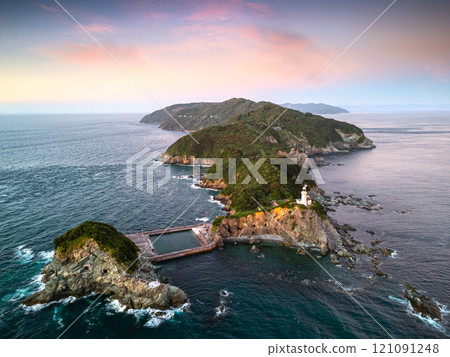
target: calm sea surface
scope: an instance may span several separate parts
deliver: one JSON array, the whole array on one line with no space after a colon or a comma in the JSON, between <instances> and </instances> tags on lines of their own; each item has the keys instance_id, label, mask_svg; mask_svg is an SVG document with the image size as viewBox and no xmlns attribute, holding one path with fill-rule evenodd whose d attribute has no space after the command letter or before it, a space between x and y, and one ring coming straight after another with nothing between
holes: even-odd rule
<instances>
[{"instance_id":1,"label":"calm sea surface","mask_svg":"<svg viewBox=\"0 0 450 357\"><path fill-rule=\"evenodd\" d=\"M362 256L353 271L328 264L328 257L319 259L328 272L343 284L345 292L309 257L296 255L294 250L271 245L263 247L264 259L251 254L247 245L229 245L222 250L163 263L161 274L188 293L190 304L184 311L172 310L159 317L152 311L123 312L118 303L102 298L63 335L68 338L388 338L387 333L350 298L349 293L393 336L399 338L448 338L450 331L448 311L450 304L449 268L450 148L450 113L344 114L332 117L359 125L377 145L377 149L327 157L330 165L320 169L326 183L321 187L332 196L334 191L366 198L370 194L384 209L370 212L344 205L331 214L338 222L351 224L357 228L354 237L368 244L375 238L364 231L371 229L377 233L374 237L384 241L381 245L395 249L395 257L383 258L381 268L390 277L370 279L371 263ZM191 167L171 166L171 180L150 195L125 184L126 159L147 147L162 152L183 134L159 130L155 125L138 124L140 114L93 114L87 115L1 115L0 121L0 336L7 338L56 338L95 300L93 296L74 301L70 299L34 309L26 309L20 304L23 298L40 288L39 272L52 257L53 239L85 220L95 220L109 223L124 233L195 223L199 220L214 219L221 207L210 198L217 192L196 188L187 176L193 173ZM440 323L414 315L402 296L402 285L405 281L426 292L440 304L444 311L444 320ZM166 173L166 166L160 165L155 176L161 179ZM186 213L172 223L195 198L199 198ZM224 313L218 314L218 306L224 306ZM228 292L226 297L221 296L222 289Z\"/></svg>"}]
</instances>

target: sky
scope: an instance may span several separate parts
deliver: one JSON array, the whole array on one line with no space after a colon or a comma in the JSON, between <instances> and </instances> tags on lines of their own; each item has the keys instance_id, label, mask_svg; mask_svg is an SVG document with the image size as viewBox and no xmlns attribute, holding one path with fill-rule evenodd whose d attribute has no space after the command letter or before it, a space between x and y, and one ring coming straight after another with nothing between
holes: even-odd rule
<instances>
[{"instance_id":1,"label":"sky","mask_svg":"<svg viewBox=\"0 0 450 357\"><path fill-rule=\"evenodd\" d=\"M0 5L0 112L149 112L174 103L201 101L220 101L235 97L276 102L319 102L335 105L408 105L413 104L450 105L450 1L398 0L336 62L335 60L394 0L294 0L290 1L200 0L58 0L67 13L53 0L1 0ZM76 22L77 20L93 38L89 36Z\"/></svg>"}]
</instances>

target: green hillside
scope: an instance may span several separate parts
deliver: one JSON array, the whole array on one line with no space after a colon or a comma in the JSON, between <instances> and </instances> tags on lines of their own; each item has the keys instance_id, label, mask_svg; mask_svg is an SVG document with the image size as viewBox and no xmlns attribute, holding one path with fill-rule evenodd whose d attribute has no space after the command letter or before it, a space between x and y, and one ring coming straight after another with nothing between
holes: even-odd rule
<instances>
[{"instance_id":1,"label":"green hillside","mask_svg":"<svg viewBox=\"0 0 450 357\"><path fill-rule=\"evenodd\" d=\"M256 102L241 98L233 98L223 102L215 103L200 103L178 104L164 108L177 120L173 120L164 110L159 110L140 119L142 123L161 123L160 127L165 130L183 130L182 127L188 131L194 131L211 126L224 124L232 117L239 114L243 114L260 107L267 102ZM181 127L177 122L181 123Z\"/></svg>"},{"instance_id":2,"label":"green hillside","mask_svg":"<svg viewBox=\"0 0 450 357\"><path fill-rule=\"evenodd\" d=\"M299 151L307 151L309 146L319 149L324 149L331 143L340 143L345 144L342 137L336 130L346 134L355 134L356 142L352 144L355 148L366 141L365 137L361 129L351 124L289 109L281 116L271 128L267 130L255 144L253 142L267 127L271 123L282 114L285 108L274 104L265 104L264 106L250 112L233 117L227 124L210 127L196 132L192 135L200 143L198 144L188 136L182 137L169 147L166 154L172 156L194 156L199 158L212 157L220 157L226 150L238 148L244 157L271 156L277 156L278 151L289 152L292 147Z\"/></svg>"},{"instance_id":3,"label":"green hillside","mask_svg":"<svg viewBox=\"0 0 450 357\"><path fill-rule=\"evenodd\" d=\"M198 108L198 109L217 103L202 102L197 103L193 103L177 104L166 107L165 110L162 109L154 111L153 113L146 115L140 120L141 123L154 124L161 124L171 118L167 112L169 112L172 116L177 117L178 114L184 113L184 111L193 108Z\"/></svg>"},{"instance_id":4,"label":"green hillside","mask_svg":"<svg viewBox=\"0 0 450 357\"><path fill-rule=\"evenodd\" d=\"M93 221L87 221L72 229L54 240L54 244L56 252L64 255L82 247L89 239L94 240L99 246L103 250L107 252L120 264L130 272L132 272L138 267L138 254L139 248L128 238L111 226L107 224Z\"/></svg>"}]
</instances>

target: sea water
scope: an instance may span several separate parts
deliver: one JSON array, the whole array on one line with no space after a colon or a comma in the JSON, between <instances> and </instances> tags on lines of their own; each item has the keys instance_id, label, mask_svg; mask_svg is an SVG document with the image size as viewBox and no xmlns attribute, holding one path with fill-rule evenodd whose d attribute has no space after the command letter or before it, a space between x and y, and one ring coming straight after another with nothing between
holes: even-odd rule
<instances>
[{"instance_id":1,"label":"sea water","mask_svg":"<svg viewBox=\"0 0 450 357\"><path fill-rule=\"evenodd\" d=\"M394 249L396 257L383 257L380 267L390 278L369 279L373 273L371 262L361 255L354 271L330 265L327 258L313 252L317 262L290 249L273 244L262 245L263 256L250 253L248 244L228 245L224 249L161 263L161 274L188 293L189 303L181 308L160 312L150 310L126 311L116 301L94 295L81 299L66 299L56 303L24 308L21 303L25 297L43 287L39 273L52 257L53 239L86 220L95 220L111 224L124 234L213 220L222 207L211 198L218 192L197 188L190 178L192 167L170 166L171 180L149 194L126 184L126 160L144 148L162 152L184 134L161 130L155 125L139 124L140 114L6 115L0 116L0 311L0 333L3 338L56 338L87 308L87 312L63 334L64 338L388 338L388 333L397 338L447 338L450 332L448 316L450 289L448 283L449 261L449 181L450 113L429 112L425 113L399 113L343 114L332 117L359 125L377 145L377 149L336 155L325 158L331 165L319 168L326 183L320 186L329 194L350 194L379 203L383 210L367 211L351 206L342 206L329 214L341 224L348 223L358 229L351 234L369 246L372 239L383 240L380 245ZM414 313L402 296L404 280L433 297L444 311L442 323L423 318ZM157 181L166 176L167 165L159 165L155 173ZM374 237L365 231L375 230Z\"/></svg>"}]
</instances>

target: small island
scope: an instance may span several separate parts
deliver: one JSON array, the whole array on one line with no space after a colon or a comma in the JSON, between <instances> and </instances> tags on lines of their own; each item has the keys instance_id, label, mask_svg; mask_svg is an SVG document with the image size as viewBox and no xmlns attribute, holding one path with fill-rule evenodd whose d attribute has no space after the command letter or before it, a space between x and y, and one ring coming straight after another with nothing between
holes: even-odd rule
<instances>
[{"instance_id":1,"label":"small island","mask_svg":"<svg viewBox=\"0 0 450 357\"><path fill-rule=\"evenodd\" d=\"M128 238L108 224L91 221L87 221L67 232L54 240L55 252L53 259L42 271L42 281L45 285L44 289L35 293L24 300L23 304L28 306L53 302L70 297L81 298L93 293L102 294L118 301L127 308L136 309L144 309L148 308L163 309L179 306L187 302L187 296L181 289L167 284L160 283L155 267L149 262L140 260L139 248Z\"/></svg>"}]
</instances>

